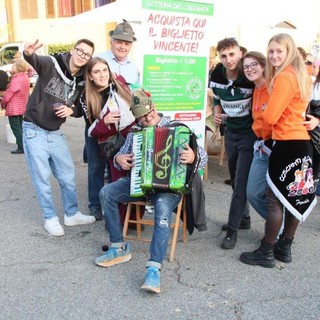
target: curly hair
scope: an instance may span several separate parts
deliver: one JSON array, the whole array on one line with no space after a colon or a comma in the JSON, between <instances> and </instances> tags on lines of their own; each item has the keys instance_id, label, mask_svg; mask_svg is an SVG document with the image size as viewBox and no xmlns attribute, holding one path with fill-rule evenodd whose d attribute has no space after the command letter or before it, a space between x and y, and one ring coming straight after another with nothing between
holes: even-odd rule
<instances>
[{"instance_id":1,"label":"curly hair","mask_svg":"<svg viewBox=\"0 0 320 320\"><path fill-rule=\"evenodd\" d=\"M240 47L236 39L237 38L231 37L229 38L225 38L219 41L217 45L217 51L220 52L222 50L229 49L227 48L232 48L236 46L240 48Z\"/></svg>"}]
</instances>

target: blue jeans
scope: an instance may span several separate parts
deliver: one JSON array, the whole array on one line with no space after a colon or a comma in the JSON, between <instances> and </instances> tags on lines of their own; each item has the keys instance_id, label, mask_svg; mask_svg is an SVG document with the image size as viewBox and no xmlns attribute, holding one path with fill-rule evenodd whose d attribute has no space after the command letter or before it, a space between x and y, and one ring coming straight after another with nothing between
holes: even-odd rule
<instances>
[{"instance_id":1,"label":"blue jeans","mask_svg":"<svg viewBox=\"0 0 320 320\"><path fill-rule=\"evenodd\" d=\"M87 132L88 128L86 126L85 133L85 139L87 156L88 168L88 200L89 204L88 205L89 209L100 209L101 207L99 196L100 191L104 185L104 179L105 171L107 160L100 152L100 148L96 139L88 136Z\"/></svg>"},{"instance_id":2,"label":"blue jeans","mask_svg":"<svg viewBox=\"0 0 320 320\"><path fill-rule=\"evenodd\" d=\"M257 150L253 154L253 159L250 170L248 179L247 188L247 198L250 204L254 209L262 218L267 219L267 211L266 192L268 184L267 185L266 174L268 169L269 159L268 155Z\"/></svg>"},{"instance_id":3,"label":"blue jeans","mask_svg":"<svg viewBox=\"0 0 320 320\"><path fill-rule=\"evenodd\" d=\"M242 217L249 215L249 211L246 194L248 176L253 156L253 145L256 137L253 131L232 133L226 129L225 132L225 143L228 163L228 167L233 189L229 211L228 227L234 230L238 230Z\"/></svg>"},{"instance_id":4,"label":"blue jeans","mask_svg":"<svg viewBox=\"0 0 320 320\"><path fill-rule=\"evenodd\" d=\"M23 121L23 138L24 150L31 177L36 190L37 197L45 219L50 219L56 216L56 211L54 206L52 190L50 182L51 174L59 181L64 212L67 216L71 216L75 214L79 211L77 200L77 195L75 181L75 170L73 160L63 134L60 130L52 131L48 131L41 128L30 122Z\"/></svg>"},{"instance_id":5,"label":"blue jeans","mask_svg":"<svg viewBox=\"0 0 320 320\"><path fill-rule=\"evenodd\" d=\"M155 192L150 198L154 206L154 227L152 239L150 246L150 258L146 266L155 266L161 269L161 265L166 253L171 227L171 216L181 199L181 194L171 193L165 193ZM124 177L103 187L100 193L100 200L104 214L104 218L109 231L111 246L117 247L122 246L124 241L118 206L119 203L125 203L137 201L145 201L144 197L139 198L130 196L130 177Z\"/></svg>"}]
</instances>

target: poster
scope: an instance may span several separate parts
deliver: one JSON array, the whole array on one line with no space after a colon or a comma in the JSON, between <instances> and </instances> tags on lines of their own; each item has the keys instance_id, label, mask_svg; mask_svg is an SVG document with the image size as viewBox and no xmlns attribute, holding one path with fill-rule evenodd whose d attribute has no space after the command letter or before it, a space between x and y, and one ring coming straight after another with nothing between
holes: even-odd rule
<instances>
[{"instance_id":1,"label":"poster","mask_svg":"<svg viewBox=\"0 0 320 320\"><path fill-rule=\"evenodd\" d=\"M208 62L210 37L209 21L213 16L213 3L208 1L166 0L162 1L148 0L142 0L143 17L142 21L144 58L143 59L142 84L145 89L151 92L158 111L174 120L183 122L196 132L200 145L204 146L205 126L205 110L207 83Z\"/></svg>"}]
</instances>

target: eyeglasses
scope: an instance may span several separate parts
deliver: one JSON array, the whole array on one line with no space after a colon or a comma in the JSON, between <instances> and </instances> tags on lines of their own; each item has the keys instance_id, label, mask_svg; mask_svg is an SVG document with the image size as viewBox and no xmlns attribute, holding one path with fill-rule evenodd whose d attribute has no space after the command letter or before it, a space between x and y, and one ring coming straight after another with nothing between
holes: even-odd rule
<instances>
[{"instance_id":1,"label":"eyeglasses","mask_svg":"<svg viewBox=\"0 0 320 320\"><path fill-rule=\"evenodd\" d=\"M244 65L243 68L244 71L249 71L249 69L253 70L257 67L258 63L259 62L253 62L248 65Z\"/></svg>"},{"instance_id":2,"label":"eyeglasses","mask_svg":"<svg viewBox=\"0 0 320 320\"><path fill-rule=\"evenodd\" d=\"M139 118L139 121L143 121L142 120L144 121L148 119L148 117L151 117L151 119L154 115L155 110L153 109L146 114Z\"/></svg>"},{"instance_id":3,"label":"eyeglasses","mask_svg":"<svg viewBox=\"0 0 320 320\"><path fill-rule=\"evenodd\" d=\"M86 53L80 48L75 48L77 55L81 57L84 57L85 60L88 61L93 57L88 53Z\"/></svg>"}]
</instances>

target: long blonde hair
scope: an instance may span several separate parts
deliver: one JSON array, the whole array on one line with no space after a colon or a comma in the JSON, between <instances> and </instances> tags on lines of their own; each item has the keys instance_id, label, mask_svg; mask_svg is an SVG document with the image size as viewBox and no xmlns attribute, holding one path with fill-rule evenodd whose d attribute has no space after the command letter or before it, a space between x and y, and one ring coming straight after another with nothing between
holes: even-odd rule
<instances>
[{"instance_id":1,"label":"long blonde hair","mask_svg":"<svg viewBox=\"0 0 320 320\"><path fill-rule=\"evenodd\" d=\"M102 97L98 90L93 81L91 81L89 77L92 70L95 65L100 62L106 65L108 69L109 75L109 86L114 84L114 89L128 104L128 108L130 108L131 94L129 89L125 89L123 85L118 81L114 78L110 68L106 60L102 58L98 57L94 57L87 63L85 77L85 91L86 103L88 115L89 122L91 122L91 116L95 119L99 118L99 115L103 106L101 106L102 102Z\"/></svg>"},{"instance_id":2,"label":"long blonde hair","mask_svg":"<svg viewBox=\"0 0 320 320\"><path fill-rule=\"evenodd\" d=\"M274 41L286 48L287 52L286 58L282 64L279 68L275 68L271 63L269 57L267 60L265 72L266 74L266 85L270 94L274 84L275 77L284 70L287 66L291 65L295 72L300 91L301 96L301 100L306 101L310 100L311 90L311 79L307 72L306 67L296 46L294 41L290 35L285 33L282 33L275 35L270 39L268 43L269 48L270 43Z\"/></svg>"}]
</instances>

